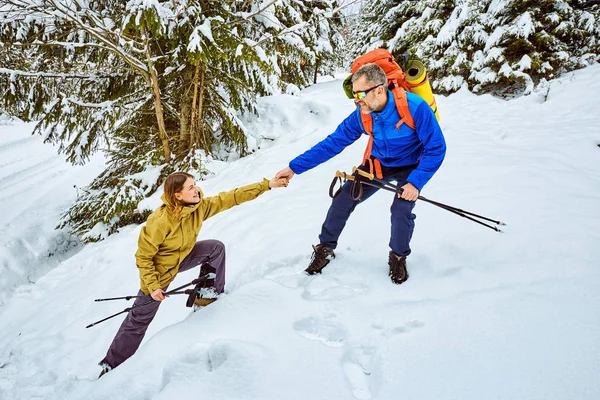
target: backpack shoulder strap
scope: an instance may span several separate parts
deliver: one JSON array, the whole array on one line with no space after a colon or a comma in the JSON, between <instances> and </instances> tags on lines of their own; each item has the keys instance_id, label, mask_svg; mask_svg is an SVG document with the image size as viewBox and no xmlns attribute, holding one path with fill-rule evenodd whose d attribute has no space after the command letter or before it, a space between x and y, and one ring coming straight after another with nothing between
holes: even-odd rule
<instances>
[{"instance_id":1,"label":"backpack shoulder strap","mask_svg":"<svg viewBox=\"0 0 600 400\"><path fill-rule=\"evenodd\" d=\"M379 160L371 157L372 150L373 140L372 118L370 114L366 114L360 113L364 131L369 135L369 140L366 148L364 153L362 165L366 166L368 162L369 169L369 173L374 174L378 179L383 179L382 169Z\"/></svg>"},{"instance_id":2,"label":"backpack shoulder strap","mask_svg":"<svg viewBox=\"0 0 600 400\"><path fill-rule=\"evenodd\" d=\"M405 122L410 128L415 129L415 125L414 120L410 112L408 105L407 95L405 90L401 87L399 85L395 84L392 90L394 97L395 104L400 117L400 120L396 126L397 129Z\"/></svg>"}]
</instances>

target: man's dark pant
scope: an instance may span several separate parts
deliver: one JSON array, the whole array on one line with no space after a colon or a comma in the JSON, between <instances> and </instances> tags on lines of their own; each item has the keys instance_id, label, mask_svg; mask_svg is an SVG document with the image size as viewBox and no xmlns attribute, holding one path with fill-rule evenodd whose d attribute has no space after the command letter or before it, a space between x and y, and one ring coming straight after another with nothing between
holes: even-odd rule
<instances>
[{"instance_id":1,"label":"man's dark pant","mask_svg":"<svg viewBox=\"0 0 600 400\"><path fill-rule=\"evenodd\" d=\"M339 237L350 215L357 205L365 201L380 189L363 184L363 195L360 200L352 200L351 193L352 181L348 180L342 187L342 191L339 196L333 199L319 237L321 244L334 249L337 247ZM411 251L409 244L413 233L415 216L412 212L416 202L402 199L390 193L390 196L394 196L391 208L391 234L389 246L397 255L408 256ZM383 167L383 178L389 182L396 181L399 187L407 183L406 179L416 165L405 167Z\"/></svg>"},{"instance_id":2,"label":"man's dark pant","mask_svg":"<svg viewBox=\"0 0 600 400\"><path fill-rule=\"evenodd\" d=\"M99 364L107 364L112 368L117 367L136 352L144 337L146 330L157 312L161 302L154 301L147 305L130 310L118 331L109 348L106 356ZM223 243L217 240L206 240L197 242L191 252L181 263L178 272L186 271L202 263L208 263L215 270L215 289L217 293L223 293L225 282L225 248ZM146 295L140 290L137 294L144 297L136 298L134 305L146 303L153 299L150 295ZM201 270L201 274L207 272Z\"/></svg>"}]
</instances>

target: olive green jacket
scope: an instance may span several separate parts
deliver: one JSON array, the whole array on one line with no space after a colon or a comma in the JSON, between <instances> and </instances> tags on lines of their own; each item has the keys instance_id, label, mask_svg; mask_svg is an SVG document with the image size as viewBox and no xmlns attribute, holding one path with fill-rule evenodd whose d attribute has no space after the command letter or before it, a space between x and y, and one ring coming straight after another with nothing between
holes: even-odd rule
<instances>
[{"instance_id":1,"label":"olive green jacket","mask_svg":"<svg viewBox=\"0 0 600 400\"><path fill-rule=\"evenodd\" d=\"M191 251L197 240L203 221L222 211L226 210L247 201L253 200L269 189L269 181L265 178L262 182L241 187L229 192L223 192L213 197L203 198L203 192L199 190L200 200L197 204L183 207L179 218L175 218L165 203L153 212L148 218L146 224L141 230L138 241L138 249L136 253L136 263L140 273L142 293L148 294L160 288L166 287L175 277L182 261Z\"/></svg>"}]
</instances>

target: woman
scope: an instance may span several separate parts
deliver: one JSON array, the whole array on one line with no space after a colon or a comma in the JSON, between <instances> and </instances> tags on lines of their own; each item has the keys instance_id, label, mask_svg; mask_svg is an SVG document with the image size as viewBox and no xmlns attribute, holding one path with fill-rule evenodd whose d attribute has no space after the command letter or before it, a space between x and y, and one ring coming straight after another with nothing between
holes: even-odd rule
<instances>
[{"instance_id":1,"label":"woman","mask_svg":"<svg viewBox=\"0 0 600 400\"><path fill-rule=\"evenodd\" d=\"M196 186L193 176L184 172L176 172L168 176L164 184L163 204L148 217L146 225L141 229L136 256L136 263L140 273L141 287L134 305L146 303L152 298L156 301L144 306L131 309L118 331L105 357L99 364L103 368L100 376L119 365L135 353L144 337L147 328L165 297L164 293L178 272L187 270L202 263L207 266L215 275L213 291L216 296L196 300L196 305L203 306L210 304L224 291L225 279L225 249L222 242L215 240L205 240L196 242L203 221L218 213L255 198L272 188L285 187L288 182L286 178L267 180L258 183L241 187L229 192L223 192L213 197L204 198L201 190Z\"/></svg>"}]
</instances>

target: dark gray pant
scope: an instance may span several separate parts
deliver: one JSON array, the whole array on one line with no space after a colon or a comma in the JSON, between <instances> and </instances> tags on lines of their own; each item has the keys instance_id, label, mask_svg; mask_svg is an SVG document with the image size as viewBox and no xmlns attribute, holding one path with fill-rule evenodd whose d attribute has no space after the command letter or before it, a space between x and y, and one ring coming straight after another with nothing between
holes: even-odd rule
<instances>
[{"instance_id":1,"label":"dark gray pant","mask_svg":"<svg viewBox=\"0 0 600 400\"><path fill-rule=\"evenodd\" d=\"M143 340L147 328L153 319L160 305L160 301L154 301L147 305L130 310L118 331L109 348L105 357L99 364L108 364L111 368L115 368L134 354ZM205 240L197 242L191 252L181 263L178 272L185 271L203 263L207 263L214 268L216 276L215 281L215 289L217 293L223 293L225 282L225 248L223 243L217 240ZM137 294L144 297L136 298L134 305L146 303L153 298L149 295L144 295L140 290Z\"/></svg>"}]
</instances>

